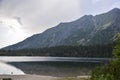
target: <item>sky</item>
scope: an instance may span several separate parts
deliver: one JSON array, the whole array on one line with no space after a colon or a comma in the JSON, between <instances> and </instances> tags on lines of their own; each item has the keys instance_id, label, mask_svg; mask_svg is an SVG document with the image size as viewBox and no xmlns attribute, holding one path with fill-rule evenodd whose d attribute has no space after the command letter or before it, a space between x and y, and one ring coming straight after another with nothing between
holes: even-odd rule
<instances>
[{"instance_id":1,"label":"sky","mask_svg":"<svg viewBox=\"0 0 120 80\"><path fill-rule=\"evenodd\" d=\"M62 22L70 22L75 20L83 16L84 15L88 15L90 14L95 15L103 13L108 11L114 8L120 8L120 0L0 0L0 48L17 43L34 34L41 33L47 29L55 26Z\"/></svg>"}]
</instances>

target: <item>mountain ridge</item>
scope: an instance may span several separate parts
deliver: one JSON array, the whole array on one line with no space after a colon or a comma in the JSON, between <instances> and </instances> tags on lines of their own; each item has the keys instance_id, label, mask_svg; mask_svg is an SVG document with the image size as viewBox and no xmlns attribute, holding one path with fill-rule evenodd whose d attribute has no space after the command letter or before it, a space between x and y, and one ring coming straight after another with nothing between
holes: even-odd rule
<instances>
[{"instance_id":1,"label":"mountain ridge","mask_svg":"<svg viewBox=\"0 0 120 80\"><path fill-rule=\"evenodd\" d=\"M120 9L116 8L115 8L110 11L109 12L94 16L90 15L86 15L72 22L61 23L58 25L49 29L48 29L42 33L34 35L30 37L19 43L3 48L3 49L8 50L15 50L24 49L39 48L48 47L68 45L89 45L104 44L108 44L113 42L113 38L115 34L120 32Z\"/></svg>"}]
</instances>

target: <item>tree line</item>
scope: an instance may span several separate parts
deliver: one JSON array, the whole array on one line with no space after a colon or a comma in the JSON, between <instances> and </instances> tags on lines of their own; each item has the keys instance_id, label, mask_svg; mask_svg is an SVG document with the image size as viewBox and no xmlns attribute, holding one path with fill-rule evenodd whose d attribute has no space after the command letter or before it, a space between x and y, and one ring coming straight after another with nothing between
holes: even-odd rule
<instances>
[{"instance_id":1,"label":"tree line","mask_svg":"<svg viewBox=\"0 0 120 80\"><path fill-rule=\"evenodd\" d=\"M97 45L81 46L60 46L52 47L44 48L30 49L14 50L0 50L0 56L51 56L56 57L54 56L61 57L112 57L112 52L113 44L109 44L107 45Z\"/></svg>"}]
</instances>

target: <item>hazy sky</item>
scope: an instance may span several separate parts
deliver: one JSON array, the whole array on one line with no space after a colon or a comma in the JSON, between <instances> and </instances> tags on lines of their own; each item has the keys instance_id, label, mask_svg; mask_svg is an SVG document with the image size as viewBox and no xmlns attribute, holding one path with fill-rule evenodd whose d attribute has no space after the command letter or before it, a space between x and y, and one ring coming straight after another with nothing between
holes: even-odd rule
<instances>
[{"instance_id":1,"label":"hazy sky","mask_svg":"<svg viewBox=\"0 0 120 80\"><path fill-rule=\"evenodd\" d=\"M16 43L26 38L27 37L37 33L40 33L49 28L59 24L61 22L69 22L77 19L86 14L90 14L94 15L102 13L110 10L115 7L120 8L120 0L0 0L0 47L2 47Z\"/></svg>"}]
</instances>

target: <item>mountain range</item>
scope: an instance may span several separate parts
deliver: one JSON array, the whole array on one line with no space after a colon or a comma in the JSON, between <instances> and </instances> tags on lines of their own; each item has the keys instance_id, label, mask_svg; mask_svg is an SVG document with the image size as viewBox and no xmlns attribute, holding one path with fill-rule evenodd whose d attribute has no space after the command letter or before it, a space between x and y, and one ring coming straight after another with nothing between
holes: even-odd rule
<instances>
[{"instance_id":1,"label":"mountain range","mask_svg":"<svg viewBox=\"0 0 120 80\"><path fill-rule=\"evenodd\" d=\"M114 35L120 32L120 9L116 8L115 8L110 11L102 14L100 14L95 16L91 15L86 15L72 22L61 23L58 25L49 29L48 29L42 33L38 34L36 34L28 38L23 41L13 45L4 48L2 49L8 50L12 50L27 49L31 49L47 47L60 46L73 45L71 46L82 45L91 45L108 44L113 43Z\"/></svg>"}]
</instances>

